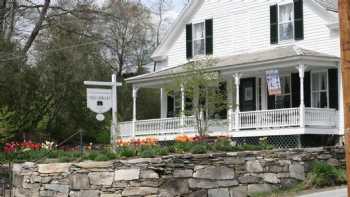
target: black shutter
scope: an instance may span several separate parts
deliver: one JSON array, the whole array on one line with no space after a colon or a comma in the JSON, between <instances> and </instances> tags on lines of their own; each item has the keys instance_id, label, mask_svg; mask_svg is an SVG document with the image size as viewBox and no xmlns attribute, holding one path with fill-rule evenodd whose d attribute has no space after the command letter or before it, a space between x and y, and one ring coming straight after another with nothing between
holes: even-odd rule
<instances>
[{"instance_id":1,"label":"black shutter","mask_svg":"<svg viewBox=\"0 0 350 197\"><path fill-rule=\"evenodd\" d=\"M292 106L293 108L301 106L300 105L300 82L299 73L292 73L291 76L291 80L292 96Z\"/></svg>"},{"instance_id":2,"label":"black shutter","mask_svg":"<svg viewBox=\"0 0 350 197\"><path fill-rule=\"evenodd\" d=\"M304 81L304 97L305 107L311 107L311 76L310 78L311 74L310 72L305 72Z\"/></svg>"},{"instance_id":3,"label":"black shutter","mask_svg":"<svg viewBox=\"0 0 350 197\"><path fill-rule=\"evenodd\" d=\"M338 104L338 70L336 69L330 69L328 70L329 86L329 107L333 109L337 109L337 111L339 107Z\"/></svg>"},{"instance_id":4,"label":"black shutter","mask_svg":"<svg viewBox=\"0 0 350 197\"><path fill-rule=\"evenodd\" d=\"M277 44L278 42L278 9L277 5L274 5L270 6L270 38L271 44Z\"/></svg>"},{"instance_id":5,"label":"black shutter","mask_svg":"<svg viewBox=\"0 0 350 197\"><path fill-rule=\"evenodd\" d=\"M294 28L295 34L295 40L303 40L304 38L304 28L303 11L303 0L294 0L294 14L295 30Z\"/></svg>"},{"instance_id":6,"label":"black shutter","mask_svg":"<svg viewBox=\"0 0 350 197\"><path fill-rule=\"evenodd\" d=\"M212 55L213 53L213 19L209 19L205 21L205 25L206 41L206 55Z\"/></svg>"},{"instance_id":7,"label":"black shutter","mask_svg":"<svg viewBox=\"0 0 350 197\"><path fill-rule=\"evenodd\" d=\"M167 117L173 117L175 116L174 109L174 99L173 95L169 95L167 98Z\"/></svg>"},{"instance_id":8,"label":"black shutter","mask_svg":"<svg viewBox=\"0 0 350 197\"><path fill-rule=\"evenodd\" d=\"M192 46L192 24L187 24L186 27L186 55L187 59L191 59L193 57Z\"/></svg>"},{"instance_id":9,"label":"black shutter","mask_svg":"<svg viewBox=\"0 0 350 197\"><path fill-rule=\"evenodd\" d=\"M268 109L275 109L275 96L271 95L273 96L268 95Z\"/></svg>"}]
</instances>

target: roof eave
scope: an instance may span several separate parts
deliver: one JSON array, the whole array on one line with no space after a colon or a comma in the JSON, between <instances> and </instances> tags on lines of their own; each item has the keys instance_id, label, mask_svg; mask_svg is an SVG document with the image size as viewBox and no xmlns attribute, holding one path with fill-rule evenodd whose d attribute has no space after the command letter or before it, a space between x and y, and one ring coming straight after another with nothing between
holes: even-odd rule
<instances>
[{"instance_id":1,"label":"roof eave","mask_svg":"<svg viewBox=\"0 0 350 197\"><path fill-rule=\"evenodd\" d=\"M317 61L328 62L339 63L340 59L339 57L333 56L327 56L307 55L300 55L298 56L292 56L286 57L270 60L266 60L262 61L245 63L233 65L226 65L218 67L215 67L211 69L208 69L208 72L213 71L221 71L225 70L232 69L232 66L235 66L235 68L248 68L253 67L259 65L275 64L278 63L290 61ZM146 78L138 78L136 79L130 78L126 80L126 83L131 84L133 84L147 82L158 80L169 79L169 76L173 75L175 73L169 73L159 76L152 77Z\"/></svg>"}]
</instances>

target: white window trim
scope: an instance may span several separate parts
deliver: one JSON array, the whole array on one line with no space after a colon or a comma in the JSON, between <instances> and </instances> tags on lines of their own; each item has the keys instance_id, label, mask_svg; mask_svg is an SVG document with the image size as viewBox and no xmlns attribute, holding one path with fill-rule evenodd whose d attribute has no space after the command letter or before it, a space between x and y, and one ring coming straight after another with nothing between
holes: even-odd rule
<instances>
[{"instance_id":1,"label":"white window trim","mask_svg":"<svg viewBox=\"0 0 350 197\"><path fill-rule=\"evenodd\" d=\"M287 94L283 93L279 96L285 96L289 95L290 97L290 106L286 108L291 108L292 106L292 86L291 88L292 84L290 83L292 83L290 74L283 74L281 75L280 76L280 81L281 79L281 78L286 77L290 78L289 79L289 93ZM274 100L276 105L276 97L279 97L277 96L275 96ZM282 91L282 86L281 89Z\"/></svg>"},{"instance_id":2,"label":"white window trim","mask_svg":"<svg viewBox=\"0 0 350 197\"><path fill-rule=\"evenodd\" d=\"M277 4L277 8L278 12L277 13L278 19L277 24L278 28L277 34L278 32L278 43L280 44L289 43L293 41L295 41L295 24L294 17L295 19L294 12L294 5L293 1L289 1L285 2ZM292 16L292 20L289 22L284 22L280 23L280 6L289 5L287 4L292 4L292 11L293 9ZM293 30L292 32L293 34L292 39L285 40L281 40L280 37L280 26L281 24L285 24L289 23L291 22L293 26Z\"/></svg>"},{"instance_id":3,"label":"white window trim","mask_svg":"<svg viewBox=\"0 0 350 197\"><path fill-rule=\"evenodd\" d=\"M327 95L327 107L325 107L329 109L330 105L329 98L329 79L328 70L327 70L321 69L323 70L311 71L310 77L311 97L311 107L315 106L314 105L313 94L315 92L320 92L318 93L326 91ZM312 81L313 74L317 74L319 73L326 73L326 83L327 87L326 90L322 90L314 91L313 88L313 79Z\"/></svg>"},{"instance_id":4,"label":"white window trim","mask_svg":"<svg viewBox=\"0 0 350 197\"><path fill-rule=\"evenodd\" d=\"M207 56L206 55L206 25L205 21L197 21L199 22L192 23L192 50L193 58L191 59L197 59L203 57ZM194 50L195 52L194 48L195 46L194 41L198 41L199 40L195 40L194 37L195 26L196 24L200 24L203 23L204 29L203 28L204 32L204 54L196 55L195 56ZM201 38L200 40L202 40Z\"/></svg>"}]
</instances>

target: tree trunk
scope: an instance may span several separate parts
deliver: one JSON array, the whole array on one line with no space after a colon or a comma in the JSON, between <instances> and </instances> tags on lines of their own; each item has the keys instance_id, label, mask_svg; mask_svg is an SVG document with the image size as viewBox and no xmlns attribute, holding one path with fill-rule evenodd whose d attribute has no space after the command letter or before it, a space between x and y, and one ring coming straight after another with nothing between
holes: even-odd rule
<instances>
[{"instance_id":1,"label":"tree trunk","mask_svg":"<svg viewBox=\"0 0 350 197\"><path fill-rule=\"evenodd\" d=\"M5 28L4 27L4 26L6 22L5 23L6 8L7 0L0 0L0 36L3 37Z\"/></svg>"},{"instance_id":2,"label":"tree trunk","mask_svg":"<svg viewBox=\"0 0 350 197\"><path fill-rule=\"evenodd\" d=\"M39 33L42 25L46 17L50 4L50 0L45 0L45 1L44 5L40 13L40 15L39 19L35 25L35 26L23 49L23 53L25 53L26 54L32 45L35 39Z\"/></svg>"}]
</instances>

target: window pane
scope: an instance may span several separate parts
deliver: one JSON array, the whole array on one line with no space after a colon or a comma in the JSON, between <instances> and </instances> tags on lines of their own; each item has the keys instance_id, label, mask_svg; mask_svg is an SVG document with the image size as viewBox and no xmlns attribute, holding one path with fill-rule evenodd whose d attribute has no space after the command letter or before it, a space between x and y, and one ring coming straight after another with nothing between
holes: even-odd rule
<instances>
[{"instance_id":1,"label":"window pane","mask_svg":"<svg viewBox=\"0 0 350 197\"><path fill-rule=\"evenodd\" d=\"M194 43L194 56L200 55L204 55L204 50L205 52L204 47L205 49L204 44L205 42L203 38L202 40L195 40Z\"/></svg>"},{"instance_id":2,"label":"window pane","mask_svg":"<svg viewBox=\"0 0 350 197\"><path fill-rule=\"evenodd\" d=\"M327 93L325 92L321 92L320 95L320 107L323 108L327 108L328 107L327 100Z\"/></svg>"},{"instance_id":3,"label":"window pane","mask_svg":"<svg viewBox=\"0 0 350 197\"><path fill-rule=\"evenodd\" d=\"M327 73L321 73L321 77L320 75L321 79L321 83L320 81L321 85L321 90L327 90Z\"/></svg>"},{"instance_id":4,"label":"window pane","mask_svg":"<svg viewBox=\"0 0 350 197\"><path fill-rule=\"evenodd\" d=\"M293 4L284 4L286 5L281 5L279 8L279 21L282 22L289 22L293 20Z\"/></svg>"},{"instance_id":5,"label":"window pane","mask_svg":"<svg viewBox=\"0 0 350 197\"><path fill-rule=\"evenodd\" d=\"M293 23L287 23L283 24L281 24L279 25L279 29L280 31L279 30L280 39L281 41L286 40L294 39L293 38Z\"/></svg>"},{"instance_id":6,"label":"window pane","mask_svg":"<svg viewBox=\"0 0 350 197\"><path fill-rule=\"evenodd\" d=\"M312 98L313 102L312 103L312 107L319 108L320 106L320 93L319 92L315 92L312 94Z\"/></svg>"},{"instance_id":7,"label":"window pane","mask_svg":"<svg viewBox=\"0 0 350 197\"><path fill-rule=\"evenodd\" d=\"M318 73L314 73L313 75L312 73L312 89L313 91L317 91L321 88L318 87L320 87L319 80L319 75Z\"/></svg>"},{"instance_id":8,"label":"window pane","mask_svg":"<svg viewBox=\"0 0 350 197\"><path fill-rule=\"evenodd\" d=\"M194 27L194 40L204 39L204 23L197 23L199 24L195 24Z\"/></svg>"},{"instance_id":9,"label":"window pane","mask_svg":"<svg viewBox=\"0 0 350 197\"><path fill-rule=\"evenodd\" d=\"M290 81L289 77L286 77L285 80L284 89L284 93L289 94L290 92Z\"/></svg>"}]
</instances>

